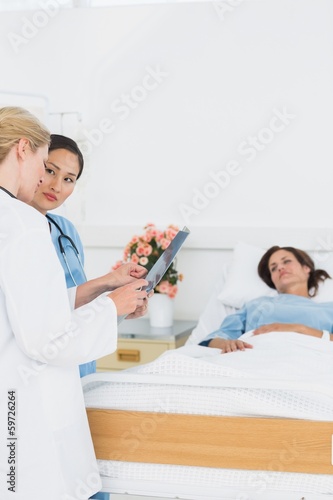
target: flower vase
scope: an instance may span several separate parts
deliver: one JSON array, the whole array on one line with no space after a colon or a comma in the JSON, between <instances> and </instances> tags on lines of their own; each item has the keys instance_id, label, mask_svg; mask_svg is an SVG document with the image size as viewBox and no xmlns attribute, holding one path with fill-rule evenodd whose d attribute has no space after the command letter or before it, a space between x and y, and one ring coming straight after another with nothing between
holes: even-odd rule
<instances>
[{"instance_id":1,"label":"flower vase","mask_svg":"<svg viewBox=\"0 0 333 500\"><path fill-rule=\"evenodd\" d=\"M170 298L167 294L159 293L155 293L149 300L149 308L148 306L150 323L151 327L170 327L173 325L174 303L174 299Z\"/></svg>"}]
</instances>

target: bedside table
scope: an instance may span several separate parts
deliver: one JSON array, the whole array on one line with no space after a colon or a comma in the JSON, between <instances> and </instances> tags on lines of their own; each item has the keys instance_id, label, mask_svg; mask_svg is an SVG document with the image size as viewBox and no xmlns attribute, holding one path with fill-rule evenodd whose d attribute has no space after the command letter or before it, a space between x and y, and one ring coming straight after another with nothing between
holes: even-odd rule
<instances>
[{"instance_id":1,"label":"bedside table","mask_svg":"<svg viewBox=\"0 0 333 500\"><path fill-rule=\"evenodd\" d=\"M135 319L133 320L125 320L119 325L118 332L118 346L116 352L101 358L97 360L97 371L120 370L132 367L152 361L167 350L183 346L197 323L196 321L175 320L173 326L165 328L150 327L149 319Z\"/></svg>"}]
</instances>

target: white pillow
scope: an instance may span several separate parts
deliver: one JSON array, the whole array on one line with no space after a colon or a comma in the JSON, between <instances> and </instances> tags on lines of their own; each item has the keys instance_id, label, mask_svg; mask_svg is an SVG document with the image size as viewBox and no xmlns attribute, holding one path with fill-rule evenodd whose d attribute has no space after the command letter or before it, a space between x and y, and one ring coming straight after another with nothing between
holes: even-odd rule
<instances>
[{"instance_id":1,"label":"white pillow","mask_svg":"<svg viewBox=\"0 0 333 500\"><path fill-rule=\"evenodd\" d=\"M269 287L262 281L257 272L257 267L260 260L266 250L262 248L247 244L239 241L235 246L233 257L227 277L222 292L218 295L218 299L224 304L235 308L239 308L243 307L244 303L261 296L273 296L277 295L277 291Z\"/></svg>"},{"instance_id":2,"label":"white pillow","mask_svg":"<svg viewBox=\"0 0 333 500\"><path fill-rule=\"evenodd\" d=\"M324 282L320 282L317 294L312 300L316 302L333 302L333 279L331 279L327 278Z\"/></svg>"},{"instance_id":3,"label":"white pillow","mask_svg":"<svg viewBox=\"0 0 333 500\"><path fill-rule=\"evenodd\" d=\"M224 286L229 265L224 264L215 283L210 297L203 311L200 315L198 323L187 340L186 344L198 344L210 333L218 329L226 316L235 312L234 308L229 307L221 302L218 297Z\"/></svg>"}]
</instances>

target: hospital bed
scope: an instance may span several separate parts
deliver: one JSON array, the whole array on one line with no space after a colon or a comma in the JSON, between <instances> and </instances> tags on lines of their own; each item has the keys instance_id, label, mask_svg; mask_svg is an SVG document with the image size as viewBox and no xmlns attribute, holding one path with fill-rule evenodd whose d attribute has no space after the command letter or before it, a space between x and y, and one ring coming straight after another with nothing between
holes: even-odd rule
<instances>
[{"instance_id":1,"label":"hospital bed","mask_svg":"<svg viewBox=\"0 0 333 500\"><path fill-rule=\"evenodd\" d=\"M251 500L316 500L333 498L333 458L332 453L333 419L333 379L329 372L327 377L320 371L326 362L326 352L319 353L318 377L295 378L291 380L282 376L265 378L260 370L252 379L245 372L221 363L222 356L216 357L214 348L209 350L196 345L200 339L229 313L242 301L252 298L232 295L230 280L232 270L223 270L223 276L199 320L198 326L185 347L166 353L152 363L117 373L97 373L84 378L83 383L88 417L105 492L190 499ZM327 287L321 295L324 301L329 300L332 290ZM309 351L309 345L304 345L304 352Z\"/></svg>"}]
</instances>

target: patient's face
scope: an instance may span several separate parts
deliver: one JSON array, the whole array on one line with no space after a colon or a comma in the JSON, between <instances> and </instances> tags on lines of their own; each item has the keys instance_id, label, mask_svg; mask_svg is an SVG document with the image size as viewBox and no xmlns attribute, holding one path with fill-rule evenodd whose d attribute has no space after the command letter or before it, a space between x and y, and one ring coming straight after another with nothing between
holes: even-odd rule
<instances>
[{"instance_id":1,"label":"patient's face","mask_svg":"<svg viewBox=\"0 0 333 500\"><path fill-rule=\"evenodd\" d=\"M296 258L291 252L284 250L279 250L270 257L268 264L272 280L278 292L283 293L293 293L295 288L306 289L307 291L307 286L310 269L308 266L301 265Z\"/></svg>"}]
</instances>

